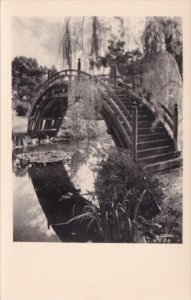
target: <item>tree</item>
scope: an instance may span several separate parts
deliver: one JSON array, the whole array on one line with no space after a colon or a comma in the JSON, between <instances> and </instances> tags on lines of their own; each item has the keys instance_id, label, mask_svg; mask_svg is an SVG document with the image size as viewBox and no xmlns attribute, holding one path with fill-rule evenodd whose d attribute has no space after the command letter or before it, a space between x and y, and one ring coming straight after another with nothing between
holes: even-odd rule
<instances>
[{"instance_id":1,"label":"tree","mask_svg":"<svg viewBox=\"0 0 191 300\"><path fill-rule=\"evenodd\" d=\"M24 115L26 114L32 99L35 90L38 86L44 79L44 75L48 73L48 68L39 66L37 60L33 58L29 58L22 56L13 58L15 59L12 62L12 89L13 103L13 107L19 115ZM53 65L49 72L56 72L56 69Z\"/></svg>"},{"instance_id":2,"label":"tree","mask_svg":"<svg viewBox=\"0 0 191 300\"><path fill-rule=\"evenodd\" d=\"M44 68L38 66L38 63L36 59L28 58L27 58L23 56L19 56L21 57L16 57L12 62L12 88L14 92L15 90L17 94L20 101L24 100L24 99L30 102L32 93L33 93L34 89L41 81L44 74Z\"/></svg>"},{"instance_id":3,"label":"tree","mask_svg":"<svg viewBox=\"0 0 191 300\"><path fill-rule=\"evenodd\" d=\"M63 61L66 62L67 65L70 70L72 67L72 44L71 37L70 22L70 18L67 18L65 22L65 28L62 40L62 47Z\"/></svg>"},{"instance_id":4,"label":"tree","mask_svg":"<svg viewBox=\"0 0 191 300\"><path fill-rule=\"evenodd\" d=\"M182 60L183 55L182 32L182 27L181 18L177 17L172 18L168 17L154 17L152 18L148 18L146 24L144 32L142 37L145 54L152 52L159 52L163 50L167 51L173 55L178 65L181 77L183 73L183 69L182 65L183 59Z\"/></svg>"},{"instance_id":5,"label":"tree","mask_svg":"<svg viewBox=\"0 0 191 300\"><path fill-rule=\"evenodd\" d=\"M50 69L47 69L48 75L49 78L55 74L57 73L57 69L56 69L55 65L52 65Z\"/></svg>"},{"instance_id":6,"label":"tree","mask_svg":"<svg viewBox=\"0 0 191 300\"><path fill-rule=\"evenodd\" d=\"M105 56L97 56L97 58L96 60L92 62L92 66L96 66L99 70L100 67L110 67L111 71L111 74L113 74L114 70L117 70L118 66L120 63L124 63L126 60L124 54L124 47L125 43L124 41L116 40L109 40L108 43L108 50L106 51Z\"/></svg>"}]
</instances>

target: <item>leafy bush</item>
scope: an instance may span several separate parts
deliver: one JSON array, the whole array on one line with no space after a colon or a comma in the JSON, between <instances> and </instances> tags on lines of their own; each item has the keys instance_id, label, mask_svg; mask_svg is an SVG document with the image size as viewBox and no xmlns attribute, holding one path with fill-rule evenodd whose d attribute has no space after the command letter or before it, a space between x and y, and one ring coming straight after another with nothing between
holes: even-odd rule
<instances>
[{"instance_id":1,"label":"leafy bush","mask_svg":"<svg viewBox=\"0 0 191 300\"><path fill-rule=\"evenodd\" d=\"M96 194L98 198L98 207L92 204L86 205L82 214L73 218L68 222L79 221L81 223L86 221L88 233L96 232L100 242L137 242L136 236L140 235L138 242L142 240L145 233L141 221L147 219L152 219L160 210L159 201L161 204L162 193L157 183L157 180L152 176L147 174L140 165L136 164L130 157L127 151L118 151L113 149L109 155L108 159L101 162L101 165L96 178L95 187Z\"/></svg>"},{"instance_id":2,"label":"leafy bush","mask_svg":"<svg viewBox=\"0 0 191 300\"><path fill-rule=\"evenodd\" d=\"M78 139L93 138L98 137L98 129L96 120L98 112L101 108L101 97L95 84L95 82L90 82L92 81L88 79L84 80L82 77L79 82L77 79L71 82L70 81L69 90L69 95L68 99L69 105L64 121L67 128L67 132L68 136L76 140ZM65 134L65 132L62 133Z\"/></svg>"},{"instance_id":3,"label":"leafy bush","mask_svg":"<svg viewBox=\"0 0 191 300\"><path fill-rule=\"evenodd\" d=\"M140 197L144 190L147 190L147 201L144 201L144 198L140 208L142 214L148 218L152 218L159 210L159 205L162 199L162 192L158 185L158 180L151 174L145 171L141 165L134 162L127 151L123 150L117 151L116 149L112 149L107 160L101 162L101 167L98 172L95 185L95 189L99 199L100 205L105 205L110 202L115 203L121 202L128 197L128 204L131 211L135 205L135 199L140 198Z\"/></svg>"},{"instance_id":4,"label":"leafy bush","mask_svg":"<svg viewBox=\"0 0 191 300\"><path fill-rule=\"evenodd\" d=\"M18 116L26 116L26 115L28 111L29 106L28 103L24 102L19 102L21 103L17 104L15 109Z\"/></svg>"}]
</instances>

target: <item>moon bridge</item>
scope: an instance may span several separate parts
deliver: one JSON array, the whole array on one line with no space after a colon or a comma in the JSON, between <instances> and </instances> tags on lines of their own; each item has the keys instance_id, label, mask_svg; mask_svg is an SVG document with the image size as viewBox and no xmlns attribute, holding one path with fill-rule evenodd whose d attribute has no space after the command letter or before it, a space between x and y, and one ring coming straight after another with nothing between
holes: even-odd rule
<instances>
[{"instance_id":1,"label":"moon bridge","mask_svg":"<svg viewBox=\"0 0 191 300\"><path fill-rule=\"evenodd\" d=\"M61 71L55 74L40 86L34 94L28 120L28 134L32 137L42 137L47 135L50 137L56 136L64 119L68 106L68 102L69 88L72 84L77 85L81 80L88 84L94 84L102 96L102 103L100 112L107 126L109 132L112 136L117 147L128 149L134 160L144 164L146 168L150 168L155 171L173 168L181 165L182 160L180 157L180 153L177 148L178 130L178 108L175 104L173 115L163 104L159 104L160 108L157 112L157 109L150 100L139 96L132 90L132 84L124 82L120 76L116 76L112 78L108 75L103 75L93 76L85 72L78 70L69 69ZM155 122L158 117L160 121Z\"/></svg>"}]
</instances>

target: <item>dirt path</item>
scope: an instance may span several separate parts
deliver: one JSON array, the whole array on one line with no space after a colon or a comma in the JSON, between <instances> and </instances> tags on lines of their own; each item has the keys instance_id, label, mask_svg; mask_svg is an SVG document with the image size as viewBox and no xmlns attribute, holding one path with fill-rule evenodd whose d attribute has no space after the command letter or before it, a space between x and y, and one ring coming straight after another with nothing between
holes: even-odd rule
<instances>
[{"instance_id":1,"label":"dirt path","mask_svg":"<svg viewBox=\"0 0 191 300\"><path fill-rule=\"evenodd\" d=\"M164 194L164 198L161 207L161 213L155 218L154 222L156 222L162 226L162 234L172 235L172 239L170 239L170 243L182 243L182 218L183 182L183 168L178 169L169 171L168 173L160 174L156 175L159 181L159 184Z\"/></svg>"},{"instance_id":2,"label":"dirt path","mask_svg":"<svg viewBox=\"0 0 191 300\"><path fill-rule=\"evenodd\" d=\"M169 171L168 173L159 174L157 177L158 179L165 196L165 197L164 201L167 203L172 201L173 199L173 203L182 203L183 185L183 168L179 168L179 169Z\"/></svg>"}]
</instances>

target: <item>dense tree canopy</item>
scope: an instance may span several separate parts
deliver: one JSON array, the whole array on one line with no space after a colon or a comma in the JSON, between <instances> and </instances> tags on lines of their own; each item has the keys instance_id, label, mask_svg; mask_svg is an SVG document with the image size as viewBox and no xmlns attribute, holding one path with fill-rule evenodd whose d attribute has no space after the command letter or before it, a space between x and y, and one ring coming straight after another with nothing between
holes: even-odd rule
<instances>
[{"instance_id":1,"label":"dense tree canopy","mask_svg":"<svg viewBox=\"0 0 191 300\"><path fill-rule=\"evenodd\" d=\"M16 92L20 101L25 100L30 102L32 94L33 94L34 90L36 87L41 81L43 77L43 76L46 72L46 68L40 67L42 66L39 67L37 60L32 58L27 58L23 56L19 56L21 57L16 57L12 62L12 88L14 93Z\"/></svg>"},{"instance_id":2,"label":"dense tree canopy","mask_svg":"<svg viewBox=\"0 0 191 300\"><path fill-rule=\"evenodd\" d=\"M13 106L16 110L18 114L25 115L31 102L33 95L35 90L39 85L47 76L47 75L51 76L57 71L54 65L49 69L46 67L39 66L37 60L33 58L29 58L22 56L13 58L15 59L12 62L12 88L13 102Z\"/></svg>"},{"instance_id":3,"label":"dense tree canopy","mask_svg":"<svg viewBox=\"0 0 191 300\"><path fill-rule=\"evenodd\" d=\"M181 76L183 71L182 67L183 55L182 30L181 18L176 17L172 18L168 17L155 17L151 18L148 18L146 23L145 30L142 37L144 48L145 53L155 52L159 52L162 50L167 51L173 55L178 65Z\"/></svg>"},{"instance_id":4,"label":"dense tree canopy","mask_svg":"<svg viewBox=\"0 0 191 300\"><path fill-rule=\"evenodd\" d=\"M130 23L129 18L119 17L107 18L97 17L69 17L65 18L60 45L60 50L62 54L63 64L63 68L77 68L77 61L80 56L82 69L88 72L96 73L110 72L112 75L114 71L118 71L126 78L132 81L136 81L138 76L141 77L142 67L142 62L148 55L167 51L173 55L178 65L181 76L182 74L182 28L181 19L176 17L172 18L166 17L148 17L145 22L145 26L137 36L134 40L138 39L133 48L129 45L133 35L134 36ZM21 56L15 58L12 63L12 86L14 99L31 103L32 95L37 86L45 79L47 73L49 77L57 71L54 66L49 70L45 67L39 66L36 59ZM140 77L138 80L140 82Z\"/></svg>"}]
</instances>

